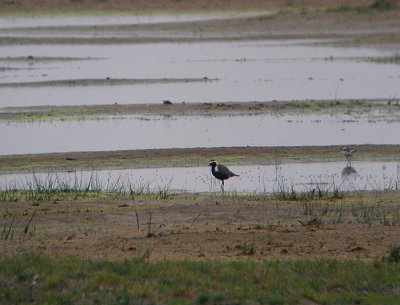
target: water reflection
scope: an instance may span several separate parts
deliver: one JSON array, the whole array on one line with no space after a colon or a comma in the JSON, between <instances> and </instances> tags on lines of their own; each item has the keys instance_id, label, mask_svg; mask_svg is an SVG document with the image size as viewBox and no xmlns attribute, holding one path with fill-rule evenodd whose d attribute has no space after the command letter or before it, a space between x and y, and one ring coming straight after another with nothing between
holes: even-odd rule
<instances>
[{"instance_id":1,"label":"water reflection","mask_svg":"<svg viewBox=\"0 0 400 305\"><path fill-rule=\"evenodd\" d=\"M102 79L110 78L114 79L133 78L143 79L166 78L218 78L219 82L205 83L156 84L123 86L100 86L16 88L4 86L0 88L1 106L70 105L95 104L105 104L160 103L165 99L177 102L261 101L279 100L391 98L400 96L399 77L399 69L397 64L377 64L370 61L350 60L348 58L368 58L394 55L388 52L364 48L341 48L326 46L315 46L299 45L297 41L250 41L230 42L221 42L176 43L107 45L39 45L0 45L1 65L11 69L0 70L0 83L36 82L57 80ZM7 58L29 57L38 58L34 61L16 60L7 62ZM59 60L42 60L54 58L55 53ZM336 60L324 60L332 57ZM69 60L75 58L83 60Z\"/></svg>"},{"instance_id":2,"label":"water reflection","mask_svg":"<svg viewBox=\"0 0 400 305\"><path fill-rule=\"evenodd\" d=\"M349 190L353 189L357 190L361 188L357 182L357 171L351 164L351 160L352 156L356 151L356 150L346 147L342 147L341 152L341 153L345 158L346 160L345 167L342 169L341 174L342 179L341 186L343 189L347 189ZM365 185L363 189L366 189Z\"/></svg>"},{"instance_id":3,"label":"water reflection","mask_svg":"<svg viewBox=\"0 0 400 305\"><path fill-rule=\"evenodd\" d=\"M330 191L337 190L341 191L374 190L397 189L399 182L399 171L400 167L397 162L358 162L358 171L349 167L343 168L342 162L318 162L316 163L299 163L268 165L229 165L230 169L241 176L228 180L225 186L225 191L248 192L253 193L289 191L311 191L316 189L324 191ZM37 184L44 186L46 185L79 188L86 189L87 187L108 190L149 190L158 191L164 189L171 191L175 190L191 192L220 192L220 182L212 176L206 162L202 167L134 169L67 172L58 172L0 175L0 189L28 189ZM343 172L351 174L343 177Z\"/></svg>"},{"instance_id":4,"label":"water reflection","mask_svg":"<svg viewBox=\"0 0 400 305\"><path fill-rule=\"evenodd\" d=\"M115 119L107 118L96 120L70 121L0 122L0 155L17 154L80 151L103 151L135 149L203 147L242 146L277 146L340 145L344 143L361 144L400 144L400 121L389 123L383 120L371 123L369 114L355 120L351 115L332 116L326 115L312 116L291 115L279 116L272 115L224 116L173 116L169 117L157 116L128 116Z\"/></svg>"},{"instance_id":5,"label":"water reflection","mask_svg":"<svg viewBox=\"0 0 400 305\"><path fill-rule=\"evenodd\" d=\"M351 177L355 177L357 173L356 169L354 167L350 166L347 166L343 168L341 173L342 177L346 178Z\"/></svg>"}]
</instances>

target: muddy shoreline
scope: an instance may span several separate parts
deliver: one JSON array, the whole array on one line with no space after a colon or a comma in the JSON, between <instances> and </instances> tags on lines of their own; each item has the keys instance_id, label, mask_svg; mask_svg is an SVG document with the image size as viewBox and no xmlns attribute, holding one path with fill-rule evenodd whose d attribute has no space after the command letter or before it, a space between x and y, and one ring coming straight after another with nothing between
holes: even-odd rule
<instances>
[{"instance_id":1,"label":"muddy shoreline","mask_svg":"<svg viewBox=\"0 0 400 305\"><path fill-rule=\"evenodd\" d=\"M288 101L242 102L200 103L177 103L167 100L159 104L121 104L97 105L63 106L43 106L21 107L10 107L0 108L0 120L14 121L25 120L29 121L36 120L58 120L95 119L102 116L150 115L170 116L175 115L241 115L270 114L282 115L295 114L300 115L315 114L328 114L332 115L347 114L362 114L376 112L389 112L393 119L400 111L400 105L398 100L394 99L375 99L373 100L322 100ZM209 81L201 79L197 81Z\"/></svg>"},{"instance_id":2,"label":"muddy shoreline","mask_svg":"<svg viewBox=\"0 0 400 305\"><path fill-rule=\"evenodd\" d=\"M265 165L278 163L303 162L327 162L344 160L340 152L341 146L303 146L301 147L221 147L199 148L152 149L136 150L93 152L82 152L10 155L0 156L0 173L4 174L9 173L56 170L83 170L137 168L176 167L199 166L206 166L210 159L214 159L229 164L261 164ZM371 161L395 161L400 160L400 145L354 145L353 148L358 149L354 160Z\"/></svg>"},{"instance_id":3,"label":"muddy shoreline","mask_svg":"<svg viewBox=\"0 0 400 305\"><path fill-rule=\"evenodd\" d=\"M149 84L160 84L181 83L204 82L208 82L217 81L214 79L205 78L180 78L138 79L131 79L127 78L115 79L110 78L102 79L80 79L62 80L40 81L33 82L11 83L0 83L0 88L15 88L36 87L40 87L73 86L73 87L80 86L111 86L126 85Z\"/></svg>"},{"instance_id":4,"label":"muddy shoreline","mask_svg":"<svg viewBox=\"0 0 400 305\"><path fill-rule=\"evenodd\" d=\"M251 199L244 197L215 194L211 193L198 197L174 198L159 200L150 199L122 201L111 201L42 203L38 206L22 203L3 203L3 208L17 219L16 230L13 239L0 241L5 255L35 252L57 257L71 255L84 258L117 260L124 258L131 258L145 251L150 251L150 261L154 262L165 259L178 260L225 260L248 259L262 260L279 259L361 259L366 260L381 259L390 247L397 243L400 227L398 223L398 192L388 191L348 195L344 198L332 201L326 200L307 201L312 212L306 213L306 208L302 202L278 200L273 198ZM22 233L23 228L35 210L35 214L31 227L35 227L35 232L32 236ZM361 215L375 206L371 219ZM253 252L244 251L246 244L253 246Z\"/></svg>"},{"instance_id":5,"label":"muddy shoreline","mask_svg":"<svg viewBox=\"0 0 400 305\"><path fill-rule=\"evenodd\" d=\"M200 41L279 39L301 39L326 38L330 44L353 45L374 45L382 49L386 43L391 45L400 43L400 9L395 5L389 9L375 8L371 5L371 1L322 1L314 0L297 2L277 1L229 1L229 5L223 1L168 2L160 1L140 2L120 1L116 4L100 1L57 1L53 3L49 1L34 2L21 0L14 3L1 2L0 9L7 16L26 10L43 16L55 14L99 15L97 9L103 9L103 15L121 12L134 15L143 12L152 14L197 13L195 12L217 13L235 12L239 14L232 18L176 22L162 22L150 24L67 26L56 26L13 28L0 30L0 43L4 45L21 44L69 44L82 43L99 44L116 43L120 44L129 43L183 42ZM261 12L259 16L240 18L240 12Z\"/></svg>"},{"instance_id":6,"label":"muddy shoreline","mask_svg":"<svg viewBox=\"0 0 400 305\"><path fill-rule=\"evenodd\" d=\"M79 1L73 0L42 0L38 1L26 0L18 0L16 1L4 1L0 2L0 9L4 12L19 12L28 11L49 12L91 10L111 10L124 11L128 10L139 11L144 11L148 10L155 11L162 11L199 10L203 11L221 9L241 10L246 9L273 9L289 7L294 8L302 8L306 7L321 8L327 8L346 5L350 7L367 6L371 4L371 1L365 0L336 1L332 0L327 1L313 0L308 0L299 2L295 1L276 0L262 1L252 0L248 1L234 0L227 1L221 0L172 1L167 1L151 0L153 1L139 0L100 1L92 0Z\"/></svg>"}]
</instances>

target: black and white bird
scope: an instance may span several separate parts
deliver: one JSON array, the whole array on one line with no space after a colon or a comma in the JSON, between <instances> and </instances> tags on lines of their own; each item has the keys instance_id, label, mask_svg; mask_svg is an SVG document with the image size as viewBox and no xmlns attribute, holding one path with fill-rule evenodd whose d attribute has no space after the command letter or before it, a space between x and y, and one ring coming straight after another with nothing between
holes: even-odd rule
<instances>
[{"instance_id":1,"label":"black and white bird","mask_svg":"<svg viewBox=\"0 0 400 305\"><path fill-rule=\"evenodd\" d=\"M351 159L352 155L357 151L355 149L351 149L347 147L342 147L341 151L343 156L346 158L348 164L351 165Z\"/></svg>"},{"instance_id":2,"label":"black and white bird","mask_svg":"<svg viewBox=\"0 0 400 305\"><path fill-rule=\"evenodd\" d=\"M211 160L208 165L209 166L211 166L211 171L214 177L222 181L221 188L222 192L224 192L224 180L228 179L235 176L240 176L230 171L226 166L222 164L218 164L217 161L213 160Z\"/></svg>"}]
</instances>

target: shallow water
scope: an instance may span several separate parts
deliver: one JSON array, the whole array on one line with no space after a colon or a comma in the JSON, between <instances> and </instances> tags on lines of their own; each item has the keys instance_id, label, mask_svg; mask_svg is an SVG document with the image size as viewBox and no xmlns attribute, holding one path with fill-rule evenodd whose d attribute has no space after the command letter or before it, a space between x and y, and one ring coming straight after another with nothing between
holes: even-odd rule
<instances>
[{"instance_id":1,"label":"shallow water","mask_svg":"<svg viewBox=\"0 0 400 305\"><path fill-rule=\"evenodd\" d=\"M229 179L225 183L225 191L250 192L254 193L289 191L293 188L297 191L310 191L317 188L332 191L336 189L343 191L395 189L400 182L400 164L395 162L361 162L353 161L351 170L346 166L345 162L309 163L300 163L267 165L229 165L230 169L241 176ZM210 168L206 166L202 167L139 169L65 172L58 172L27 174L0 175L0 190L12 188L28 189L35 184L35 179L43 186L53 183L53 187L60 185L81 188L86 188L89 183L95 188L106 190L126 190L130 187L137 191L141 190L146 191L176 190L191 192L220 191L220 182L211 176Z\"/></svg>"},{"instance_id":2,"label":"shallow water","mask_svg":"<svg viewBox=\"0 0 400 305\"><path fill-rule=\"evenodd\" d=\"M131 116L93 120L73 121L0 122L0 151L0 155L13 154L84 151L105 151L135 149L165 148L208 147L233 146L292 146L325 145L385 144L400 144L400 120L389 122L385 120L376 120L368 115L361 115L357 117L350 115L331 116L327 115L288 115L282 116L276 115L192 116Z\"/></svg>"},{"instance_id":3,"label":"shallow water","mask_svg":"<svg viewBox=\"0 0 400 305\"><path fill-rule=\"evenodd\" d=\"M14 106L103 104L160 103L166 99L176 102L266 101L275 100L337 99L399 98L400 94L400 65L393 63L381 64L365 61L372 57L394 56L392 52L365 48L345 48L308 44L315 41L290 41L206 42L180 43L78 45L0 45L0 93L0 107ZM216 82L196 83L146 84L123 86L53 86L15 88L3 85L9 83L19 83L68 79L103 79L108 78L131 78L149 79L172 78L218 78ZM16 60L14 58L32 56L38 60ZM14 60L6 59L13 56Z\"/></svg>"}]
</instances>

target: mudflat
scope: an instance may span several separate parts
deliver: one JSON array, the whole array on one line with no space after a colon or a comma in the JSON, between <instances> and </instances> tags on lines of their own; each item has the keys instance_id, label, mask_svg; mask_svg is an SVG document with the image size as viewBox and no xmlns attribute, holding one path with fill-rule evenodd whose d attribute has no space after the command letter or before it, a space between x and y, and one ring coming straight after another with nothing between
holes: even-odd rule
<instances>
[{"instance_id":1,"label":"mudflat","mask_svg":"<svg viewBox=\"0 0 400 305\"><path fill-rule=\"evenodd\" d=\"M2 35L1 44L60 43L70 44L77 43L122 43L147 42L227 40L317 38L325 38L342 45L359 45L364 44L382 46L386 44L399 43L400 11L394 1L392 5L375 5L369 1L325 1L311 0L298 2L278 0L272 1L224 1L220 0L206 1L93 1L35 1L21 0L17 1L1 1L0 10L5 16L38 13L46 15L63 14L135 14L152 14L156 13L171 14L183 12L188 13L216 13L237 12L233 18L228 17L194 21L157 23L149 24L64 26L60 27L55 26L39 29L42 33L55 31L85 33L91 37L77 37L67 36L59 37L27 35L14 36ZM240 16L241 12L258 12L254 15ZM28 29L33 33L38 29ZM101 31L101 35L92 35Z\"/></svg>"},{"instance_id":2,"label":"mudflat","mask_svg":"<svg viewBox=\"0 0 400 305\"><path fill-rule=\"evenodd\" d=\"M283 163L296 162L327 162L344 160L340 152L341 146L309 146L287 147L213 147L158 149L88 152L79 152L36 154L10 155L0 156L0 171L4 173L9 172L25 172L55 170L84 170L122 168L146 168L171 167L206 166L211 159L230 164L273 164L277 162ZM353 149L357 149L357 161L395 161L400 159L400 145L353 145Z\"/></svg>"},{"instance_id":3,"label":"mudflat","mask_svg":"<svg viewBox=\"0 0 400 305\"><path fill-rule=\"evenodd\" d=\"M139 256L146 252L150 253L150 261L166 259L179 260L186 259L197 260L246 259L251 257L258 260L277 258L374 259L379 259L386 255L390 246L397 243L400 230L400 209L398 205L399 195L398 191L347 194L341 199L316 199L305 201L287 201L271 196L259 197L213 194L206 194L198 196L187 195L162 199L143 198L138 200L101 200L86 202L66 202L42 204L36 207L23 203L1 203L6 213L3 222L11 222L11 218L15 216L13 239L1 240L2 255L12 256L19 253L37 251L53 257L72 255L83 257L117 259Z\"/></svg>"}]
</instances>

